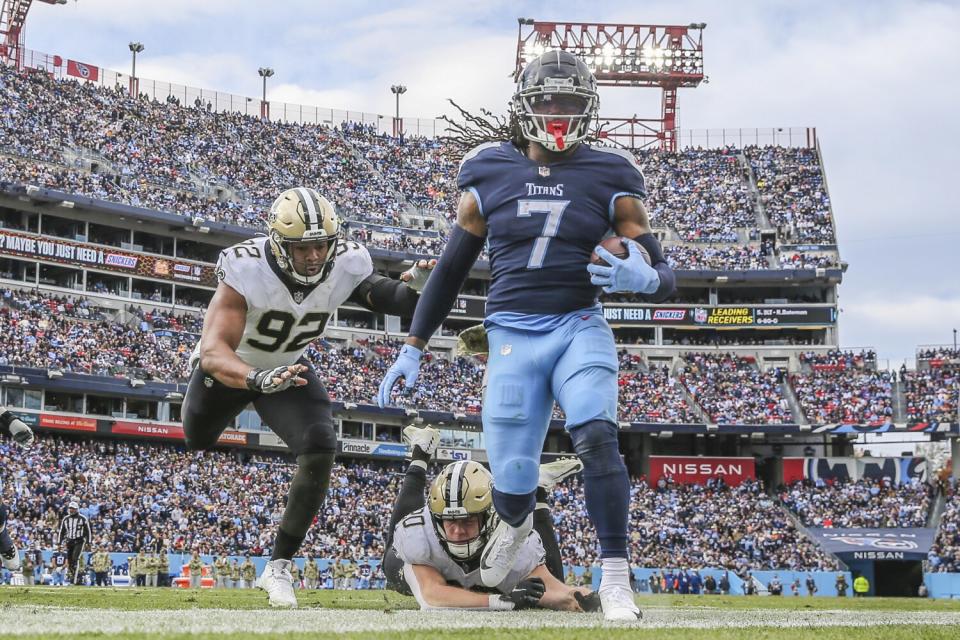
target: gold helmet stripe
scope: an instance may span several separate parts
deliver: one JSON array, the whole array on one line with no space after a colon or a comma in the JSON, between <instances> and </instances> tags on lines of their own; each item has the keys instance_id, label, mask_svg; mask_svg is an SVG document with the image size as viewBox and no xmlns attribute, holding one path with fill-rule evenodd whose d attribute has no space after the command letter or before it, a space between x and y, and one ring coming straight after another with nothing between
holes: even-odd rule
<instances>
[{"instance_id":1,"label":"gold helmet stripe","mask_svg":"<svg viewBox=\"0 0 960 640\"><path fill-rule=\"evenodd\" d=\"M459 508L463 506L460 500L461 487L464 474L464 468L467 461L458 461L451 471L448 486L449 493L447 502L449 507L455 508Z\"/></svg>"},{"instance_id":2,"label":"gold helmet stripe","mask_svg":"<svg viewBox=\"0 0 960 640\"><path fill-rule=\"evenodd\" d=\"M319 228L320 222L316 206L310 193L307 188L301 187L297 187L296 190L299 194L307 214L308 219L304 221L306 224L308 230L315 230Z\"/></svg>"}]
</instances>

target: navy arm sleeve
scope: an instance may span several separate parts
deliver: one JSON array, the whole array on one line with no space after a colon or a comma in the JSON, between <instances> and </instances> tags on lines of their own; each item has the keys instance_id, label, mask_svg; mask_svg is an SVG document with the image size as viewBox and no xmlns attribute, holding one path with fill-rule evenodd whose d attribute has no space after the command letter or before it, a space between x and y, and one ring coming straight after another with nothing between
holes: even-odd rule
<instances>
[{"instance_id":1,"label":"navy arm sleeve","mask_svg":"<svg viewBox=\"0 0 960 640\"><path fill-rule=\"evenodd\" d=\"M454 225L450 238L422 293L411 323L410 335L427 342L449 313L461 288L484 245L485 239L471 234L458 225Z\"/></svg>"}]
</instances>

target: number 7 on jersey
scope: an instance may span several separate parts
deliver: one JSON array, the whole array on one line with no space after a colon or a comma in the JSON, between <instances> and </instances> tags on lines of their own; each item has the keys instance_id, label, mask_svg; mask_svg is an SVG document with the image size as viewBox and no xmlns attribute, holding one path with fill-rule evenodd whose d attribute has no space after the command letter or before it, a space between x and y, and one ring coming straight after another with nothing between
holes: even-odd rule
<instances>
[{"instance_id":1,"label":"number 7 on jersey","mask_svg":"<svg viewBox=\"0 0 960 640\"><path fill-rule=\"evenodd\" d=\"M527 269L537 269L542 268L550 241L557 234L562 216L570 201L520 199L518 203L517 216L522 218L529 217L536 213L547 214L540 236L535 240L527 265Z\"/></svg>"}]
</instances>

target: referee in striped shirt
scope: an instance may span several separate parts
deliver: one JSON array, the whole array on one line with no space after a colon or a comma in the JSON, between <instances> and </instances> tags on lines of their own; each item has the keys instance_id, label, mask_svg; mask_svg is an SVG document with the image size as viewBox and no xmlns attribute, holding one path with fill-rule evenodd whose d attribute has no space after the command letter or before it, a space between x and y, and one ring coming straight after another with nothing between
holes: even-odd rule
<instances>
[{"instance_id":1,"label":"referee in striped shirt","mask_svg":"<svg viewBox=\"0 0 960 640\"><path fill-rule=\"evenodd\" d=\"M79 504L75 501L71 501L68 505L68 513L61 521L58 534L58 541L60 545L65 546L68 560L68 579L74 584L79 584L78 577L79 561L85 546L91 542L92 534L89 522L87 517L79 513Z\"/></svg>"}]
</instances>

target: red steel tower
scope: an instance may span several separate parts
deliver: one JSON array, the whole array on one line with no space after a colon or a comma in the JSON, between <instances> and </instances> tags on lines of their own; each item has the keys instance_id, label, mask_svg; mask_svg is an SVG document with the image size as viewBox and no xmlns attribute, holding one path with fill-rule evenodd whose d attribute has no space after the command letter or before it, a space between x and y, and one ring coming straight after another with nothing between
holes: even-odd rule
<instances>
[{"instance_id":1,"label":"red steel tower","mask_svg":"<svg viewBox=\"0 0 960 640\"><path fill-rule=\"evenodd\" d=\"M32 0L3 0L0 10L0 57L6 64L21 68L23 63L24 39L25 35L23 29L27 15L32 4ZM38 0L47 4L66 4L66 0Z\"/></svg>"}]
</instances>

